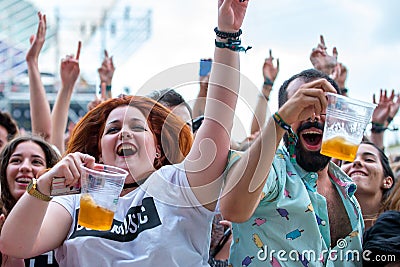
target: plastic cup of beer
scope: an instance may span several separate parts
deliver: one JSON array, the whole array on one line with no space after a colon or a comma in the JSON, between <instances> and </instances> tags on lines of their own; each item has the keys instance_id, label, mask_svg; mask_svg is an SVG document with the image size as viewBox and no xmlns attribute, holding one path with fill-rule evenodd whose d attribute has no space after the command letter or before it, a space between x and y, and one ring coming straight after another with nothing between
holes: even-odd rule
<instances>
[{"instance_id":1,"label":"plastic cup of beer","mask_svg":"<svg viewBox=\"0 0 400 267\"><path fill-rule=\"evenodd\" d=\"M123 188L124 182L128 172L122 169L113 166L98 164L91 170L82 164L81 167L81 189L80 208L78 218L78 225L95 230L107 231L111 229L115 211L116 211L119 196Z\"/></svg>"},{"instance_id":2,"label":"plastic cup of beer","mask_svg":"<svg viewBox=\"0 0 400 267\"><path fill-rule=\"evenodd\" d=\"M347 97L337 94L331 93L327 93L328 103L321 149L320 153L324 155L346 161L354 161L358 148L358 147L362 140L366 128L372 116L372 114L376 105Z\"/></svg>"}]
</instances>

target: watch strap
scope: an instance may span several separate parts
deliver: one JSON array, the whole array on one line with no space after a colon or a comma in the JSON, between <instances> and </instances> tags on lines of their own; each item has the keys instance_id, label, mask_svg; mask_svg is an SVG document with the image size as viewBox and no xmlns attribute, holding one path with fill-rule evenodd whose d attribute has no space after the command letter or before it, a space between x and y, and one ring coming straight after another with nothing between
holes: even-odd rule
<instances>
[{"instance_id":1,"label":"watch strap","mask_svg":"<svg viewBox=\"0 0 400 267\"><path fill-rule=\"evenodd\" d=\"M30 182L27 188L27 192L32 196L43 201L49 202L52 198L53 197L44 194L40 192L37 188L37 179L33 178Z\"/></svg>"}]
</instances>

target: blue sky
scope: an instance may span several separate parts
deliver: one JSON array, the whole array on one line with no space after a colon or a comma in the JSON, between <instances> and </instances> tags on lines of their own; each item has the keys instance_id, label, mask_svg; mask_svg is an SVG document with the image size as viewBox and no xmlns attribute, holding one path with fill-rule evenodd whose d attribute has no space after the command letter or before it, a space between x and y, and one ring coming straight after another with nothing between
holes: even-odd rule
<instances>
[{"instance_id":1,"label":"blue sky","mask_svg":"<svg viewBox=\"0 0 400 267\"><path fill-rule=\"evenodd\" d=\"M400 24L400 18L397 13L400 9L400 1L392 0L331 0L311 1L283 0L279 1L251 0L243 27L242 44L254 46L248 53L241 55L241 71L249 79L240 90L244 102L239 105L241 129L240 136L244 136L249 129L249 110L246 105L254 106L257 93L262 83L261 67L270 48L274 56L280 59L281 69L271 96L270 110L275 111L277 107L277 91L282 82L292 75L312 66L309 60L310 50L318 44L320 34L324 35L329 53L335 45L339 53L338 60L347 66L349 70L347 85L350 91L350 97L371 102L373 93L379 93L380 88L395 89L400 92L399 64L400 54L400 35L398 31ZM114 89L116 94L120 92L124 86L129 86L133 92L143 93L151 88L158 89L169 86L174 86L175 80L168 80L170 75L156 75L183 64L192 63L189 72L176 75L189 75L188 81L197 81L197 63L200 58L213 56L214 36L213 29L216 25L217 0L188 1L176 0L157 0L135 1L121 0L135 9L146 8L153 9L152 38L140 48L132 56L114 59L117 67L114 82ZM106 6L114 1L70 0L67 5L64 1L50 1L36 0L37 4L51 13L54 6L59 5L61 15L73 17L77 20L87 17L89 8L90 14L101 13L101 4ZM192 100L197 93L198 87L187 83L186 79L185 85L175 85L178 91L182 93L187 100ZM85 58L85 44L83 44L81 67L93 69L82 72L93 72L99 64L99 58ZM75 50L75 43L78 37L71 35L68 40L73 44L64 43ZM61 54L69 49L61 48ZM400 124L397 117L394 122Z\"/></svg>"}]
</instances>

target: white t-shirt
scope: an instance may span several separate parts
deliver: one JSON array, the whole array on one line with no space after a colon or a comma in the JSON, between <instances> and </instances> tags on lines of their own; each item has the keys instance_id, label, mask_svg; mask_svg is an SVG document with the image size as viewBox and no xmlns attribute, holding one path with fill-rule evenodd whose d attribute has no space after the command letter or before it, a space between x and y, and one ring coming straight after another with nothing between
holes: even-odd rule
<instances>
[{"instance_id":1,"label":"white t-shirt","mask_svg":"<svg viewBox=\"0 0 400 267\"><path fill-rule=\"evenodd\" d=\"M55 250L55 256L60 266L154 266L207 266L210 241L211 223L215 213L204 208L198 201L190 188L182 163L181 164L166 166L155 172L138 188L124 196L119 198L117 211L114 217L113 225L110 231L96 231L84 228L77 224L80 202L80 195L75 195L56 197L51 200L60 204L68 210L72 217L73 221L68 237L60 247Z\"/></svg>"}]
</instances>

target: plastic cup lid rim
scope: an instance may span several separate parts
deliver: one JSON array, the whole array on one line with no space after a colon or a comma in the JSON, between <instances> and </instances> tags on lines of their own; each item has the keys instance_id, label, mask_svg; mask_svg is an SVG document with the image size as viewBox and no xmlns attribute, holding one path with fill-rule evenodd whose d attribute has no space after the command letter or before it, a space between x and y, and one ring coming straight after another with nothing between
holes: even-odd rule
<instances>
[{"instance_id":1,"label":"plastic cup lid rim","mask_svg":"<svg viewBox=\"0 0 400 267\"><path fill-rule=\"evenodd\" d=\"M340 95L340 94L328 92L327 91L326 95L331 95L341 99L347 100L345 101L352 103L362 106L364 106L374 108L378 105L376 104L367 102L352 98Z\"/></svg>"},{"instance_id":2,"label":"plastic cup lid rim","mask_svg":"<svg viewBox=\"0 0 400 267\"><path fill-rule=\"evenodd\" d=\"M110 171L111 172L107 172L99 170L91 169L85 166L85 164L81 164L81 168L82 168L90 172L93 172L99 175L103 175L105 174L114 177L119 177L122 175L128 176L128 172L125 170L114 166L101 164L96 163L97 166L104 166L106 170ZM117 171L119 172L116 172Z\"/></svg>"}]
</instances>

